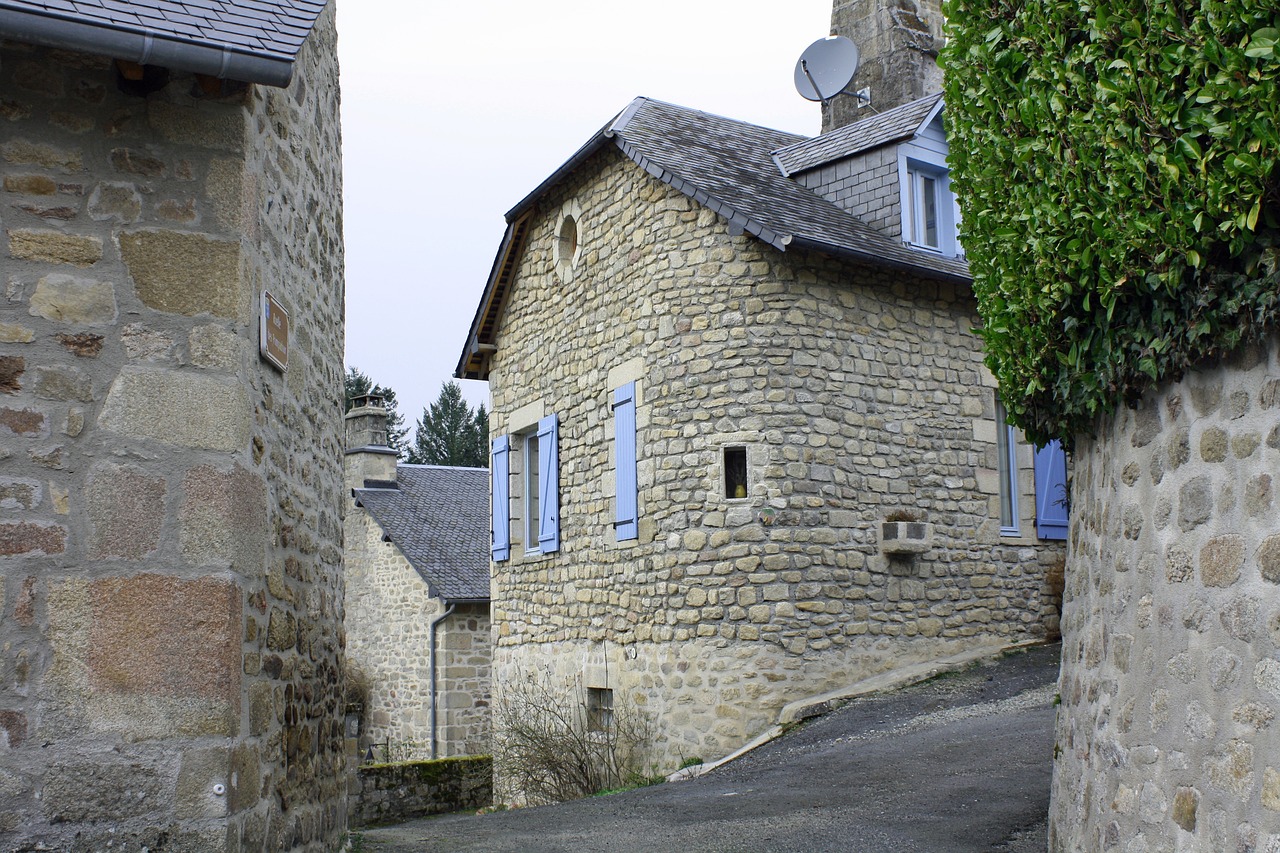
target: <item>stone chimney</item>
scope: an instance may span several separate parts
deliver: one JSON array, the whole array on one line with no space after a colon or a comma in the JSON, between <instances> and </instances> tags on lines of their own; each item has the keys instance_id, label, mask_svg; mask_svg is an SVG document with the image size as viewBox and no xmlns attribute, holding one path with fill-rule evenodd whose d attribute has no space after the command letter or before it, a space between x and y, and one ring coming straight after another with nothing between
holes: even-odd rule
<instances>
[{"instance_id":1,"label":"stone chimney","mask_svg":"<svg viewBox=\"0 0 1280 853\"><path fill-rule=\"evenodd\" d=\"M860 50L859 69L845 91L852 92L870 89L870 106L863 105L852 95L839 95L823 108L823 133L828 132L942 90L942 73L937 63L937 54L943 43L941 0L833 0L832 33L850 38Z\"/></svg>"},{"instance_id":2,"label":"stone chimney","mask_svg":"<svg viewBox=\"0 0 1280 853\"><path fill-rule=\"evenodd\" d=\"M384 399L377 395L365 395L354 399L351 410L345 415L346 453L344 471L347 488L363 488L367 480L394 482L396 478L397 453L388 445L387 422L387 412Z\"/></svg>"}]
</instances>

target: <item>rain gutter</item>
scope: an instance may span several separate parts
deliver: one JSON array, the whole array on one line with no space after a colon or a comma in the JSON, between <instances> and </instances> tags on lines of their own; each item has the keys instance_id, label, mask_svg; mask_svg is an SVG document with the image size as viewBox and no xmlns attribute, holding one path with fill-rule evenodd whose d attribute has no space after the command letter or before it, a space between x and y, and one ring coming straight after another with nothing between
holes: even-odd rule
<instances>
[{"instance_id":1,"label":"rain gutter","mask_svg":"<svg viewBox=\"0 0 1280 853\"><path fill-rule=\"evenodd\" d=\"M0 37L22 42L106 56L139 64L158 66L216 77L283 88L288 86L293 72L293 58L252 54L223 45L211 45L143 29L135 30L48 14L41 14L0 7Z\"/></svg>"}]
</instances>

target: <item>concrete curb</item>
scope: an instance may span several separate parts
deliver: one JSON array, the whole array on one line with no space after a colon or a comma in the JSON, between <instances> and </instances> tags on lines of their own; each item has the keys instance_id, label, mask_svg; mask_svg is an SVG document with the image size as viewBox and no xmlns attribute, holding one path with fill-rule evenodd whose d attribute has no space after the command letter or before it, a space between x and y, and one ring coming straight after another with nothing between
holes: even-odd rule
<instances>
[{"instance_id":1,"label":"concrete curb","mask_svg":"<svg viewBox=\"0 0 1280 853\"><path fill-rule=\"evenodd\" d=\"M778 724L767 730L739 749L715 761L681 769L666 777L668 782L682 781L700 776L728 763L781 736L794 723L830 712L842 702L876 693L900 689L932 678L941 674L962 670L980 661L997 658L1005 653L1042 645L1043 641L1034 640L1011 644L997 644L987 645L944 658L891 670L824 694L790 703L780 710Z\"/></svg>"}]
</instances>

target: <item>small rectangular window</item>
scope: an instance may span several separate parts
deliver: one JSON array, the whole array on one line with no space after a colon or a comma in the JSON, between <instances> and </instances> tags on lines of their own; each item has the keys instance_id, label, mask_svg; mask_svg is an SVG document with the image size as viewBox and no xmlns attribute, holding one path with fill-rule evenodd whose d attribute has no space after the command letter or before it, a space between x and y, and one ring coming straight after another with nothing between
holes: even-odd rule
<instances>
[{"instance_id":1,"label":"small rectangular window","mask_svg":"<svg viewBox=\"0 0 1280 853\"><path fill-rule=\"evenodd\" d=\"M746 498L748 494L746 447L725 447L723 453L723 466L726 498Z\"/></svg>"},{"instance_id":2,"label":"small rectangular window","mask_svg":"<svg viewBox=\"0 0 1280 853\"><path fill-rule=\"evenodd\" d=\"M613 690L605 688L587 688L587 731L592 732L607 732L611 730L613 725Z\"/></svg>"},{"instance_id":3,"label":"small rectangular window","mask_svg":"<svg viewBox=\"0 0 1280 853\"><path fill-rule=\"evenodd\" d=\"M1007 413L997 394L995 408L996 416L997 460L1000 494L1000 522L1002 535L1020 536L1018 511L1016 445L1016 439L1014 428L1007 424Z\"/></svg>"}]
</instances>

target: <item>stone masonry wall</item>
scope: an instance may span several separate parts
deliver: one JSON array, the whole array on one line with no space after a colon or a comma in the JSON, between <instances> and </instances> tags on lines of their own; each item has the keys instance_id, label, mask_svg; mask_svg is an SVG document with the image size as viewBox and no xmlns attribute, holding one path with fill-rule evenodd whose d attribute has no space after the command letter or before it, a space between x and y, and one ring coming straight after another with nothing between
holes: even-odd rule
<instances>
[{"instance_id":1,"label":"stone masonry wall","mask_svg":"<svg viewBox=\"0 0 1280 853\"><path fill-rule=\"evenodd\" d=\"M1063 622L1064 646L1050 838L1053 851L1280 851L1280 587L1280 529L1275 498L1276 474L1280 467L1280 341L1274 338L1264 347L1247 349L1224 364L1207 365L1145 397L1137 410L1125 410L1099 424L1096 437L1076 440L1070 556Z\"/></svg>"},{"instance_id":2,"label":"stone masonry wall","mask_svg":"<svg viewBox=\"0 0 1280 853\"><path fill-rule=\"evenodd\" d=\"M609 150L595 158L536 216L502 320L491 378L493 434L518 433L553 411L559 418L561 549L555 554L527 553L521 539L523 461L518 440L511 454L512 559L494 565L495 686L528 677L615 690L616 700L645 708L658 724L657 760L665 770L687 756L717 759L773 723L781 706L895 666L983 644L1002 644L1043 636L1053 614L1042 575L1062 547L1036 541L1030 523L1031 449L1020 454L1024 538L1000 537L993 390L970 329L977 321L969 292L800 253L782 255L746 236L732 237L719 219ZM616 543L613 530L612 390L631 378L638 382L639 540ZM933 525L933 547L918 558L889 560L878 548L878 523L902 509ZM552 248L563 210L577 213L581 254L572 274L557 273ZM745 498L726 497L721 463L725 446L746 448L749 492Z\"/></svg>"},{"instance_id":3,"label":"stone masonry wall","mask_svg":"<svg viewBox=\"0 0 1280 853\"><path fill-rule=\"evenodd\" d=\"M223 98L196 97L194 78L176 73L167 87L144 98L120 93L110 59L4 43L0 48L0 457L0 835L3 849L209 851L334 849L345 827L339 664L341 640L340 453L343 298L336 62L331 8L302 52L294 84L286 91L256 88ZM258 292L266 287L284 304L293 322L289 369L283 376L257 358Z\"/></svg>"},{"instance_id":4,"label":"stone masonry wall","mask_svg":"<svg viewBox=\"0 0 1280 853\"><path fill-rule=\"evenodd\" d=\"M346 624L348 661L368 678L371 689L363 723L361 751L371 744L388 744L390 754L398 759L423 759L431 756L430 659L430 624L445 611L445 603L431 595L427 585L394 544L383 541L383 529L348 497L346 524ZM489 620L486 606L461 605L437 627L437 757L486 753L489 748Z\"/></svg>"},{"instance_id":5,"label":"stone masonry wall","mask_svg":"<svg viewBox=\"0 0 1280 853\"><path fill-rule=\"evenodd\" d=\"M860 60L857 72L845 92L857 92L865 87L871 89L871 108L861 106L853 95L838 95L823 107L823 133L842 127L872 115L872 111L881 112L942 90L942 74L935 57L943 42L942 30L944 21L941 0L833 0L831 32L849 38L859 47Z\"/></svg>"}]
</instances>

